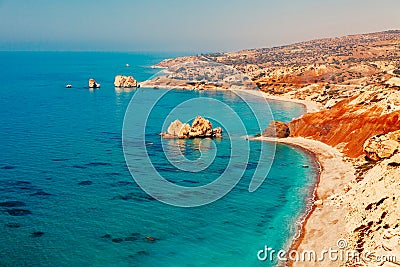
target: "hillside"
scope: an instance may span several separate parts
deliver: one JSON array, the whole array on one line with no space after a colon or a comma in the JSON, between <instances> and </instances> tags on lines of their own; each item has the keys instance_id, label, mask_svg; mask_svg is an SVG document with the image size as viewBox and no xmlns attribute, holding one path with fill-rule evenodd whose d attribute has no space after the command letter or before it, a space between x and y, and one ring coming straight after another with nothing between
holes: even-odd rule
<instances>
[{"instance_id":1,"label":"hillside","mask_svg":"<svg viewBox=\"0 0 400 267\"><path fill-rule=\"evenodd\" d=\"M400 30L375 33L345 36L346 37L331 38L309 41L280 47L246 50L228 53L208 54L164 60L155 66L165 68L180 65L184 70L186 62L209 61L229 66L245 74L262 90L274 95L285 95L293 98L314 100L323 104L329 103L328 107L341 100L362 92L364 87L370 85L379 85L384 87L389 84L400 86L400 80L390 79L400 72Z\"/></svg>"},{"instance_id":2,"label":"hillside","mask_svg":"<svg viewBox=\"0 0 400 267\"><path fill-rule=\"evenodd\" d=\"M198 55L164 60L154 67L167 68L167 76L159 77L145 84L149 86L165 86L190 89L223 89L234 88L240 84L230 82L234 72L243 74L240 86L246 89L258 88L271 95L278 95L294 99L311 100L321 104L322 112L309 114L291 123L292 135L309 137L337 147L350 157L360 157L363 153L362 145L367 138L373 135L387 133L400 128L399 114L400 104L399 100L400 80L400 30L322 39L271 48L254 49L235 52Z\"/></svg>"}]
</instances>

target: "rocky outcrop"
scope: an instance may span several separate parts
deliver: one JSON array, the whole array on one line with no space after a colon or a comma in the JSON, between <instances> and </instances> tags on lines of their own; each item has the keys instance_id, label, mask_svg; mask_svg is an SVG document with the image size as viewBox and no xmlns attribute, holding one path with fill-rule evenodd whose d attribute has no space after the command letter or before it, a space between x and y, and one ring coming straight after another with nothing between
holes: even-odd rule
<instances>
[{"instance_id":1,"label":"rocky outcrop","mask_svg":"<svg viewBox=\"0 0 400 267\"><path fill-rule=\"evenodd\" d=\"M192 126L189 132L189 136L190 138L197 137L211 137L213 132L212 125L210 121L200 116L197 116L194 121L193 120Z\"/></svg>"},{"instance_id":2,"label":"rocky outcrop","mask_svg":"<svg viewBox=\"0 0 400 267\"><path fill-rule=\"evenodd\" d=\"M390 79L385 83L392 86L396 86L400 87L400 78L398 77L394 77Z\"/></svg>"},{"instance_id":3,"label":"rocky outcrop","mask_svg":"<svg viewBox=\"0 0 400 267\"><path fill-rule=\"evenodd\" d=\"M222 137L222 128L220 127L216 127L218 128L213 129L213 137L217 137L218 138Z\"/></svg>"},{"instance_id":4,"label":"rocky outcrop","mask_svg":"<svg viewBox=\"0 0 400 267\"><path fill-rule=\"evenodd\" d=\"M132 77L134 76L127 76L117 75L115 78L114 82L114 86L117 87L121 87L128 88L137 87L137 81Z\"/></svg>"},{"instance_id":5,"label":"rocky outcrop","mask_svg":"<svg viewBox=\"0 0 400 267\"><path fill-rule=\"evenodd\" d=\"M289 137L290 133L290 131L289 126L285 123L277 121L271 121L269 125L264 131L262 134L262 136L268 137L272 137L283 138Z\"/></svg>"},{"instance_id":6,"label":"rocky outcrop","mask_svg":"<svg viewBox=\"0 0 400 267\"><path fill-rule=\"evenodd\" d=\"M191 126L178 120L176 120L170 124L166 133L161 134L166 138L178 138L182 139L191 138L207 138L222 137L222 128L218 127L214 129L212 127L212 123L208 120L198 115L193 122Z\"/></svg>"},{"instance_id":7,"label":"rocky outcrop","mask_svg":"<svg viewBox=\"0 0 400 267\"><path fill-rule=\"evenodd\" d=\"M91 78L88 82L89 88L100 88L100 84L95 81L96 80Z\"/></svg>"},{"instance_id":8,"label":"rocky outcrop","mask_svg":"<svg viewBox=\"0 0 400 267\"><path fill-rule=\"evenodd\" d=\"M188 124L182 123L181 121L177 120L173 121L168 128L167 133L172 136L175 136L179 138L184 138L187 136L188 136L190 129L190 125Z\"/></svg>"},{"instance_id":9,"label":"rocky outcrop","mask_svg":"<svg viewBox=\"0 0 400 267\"><path fill-rule=\"evenodd\" d=\"M374 136L366 140L363 147L365 153L368 158L375 161L392 157L396 153L400 150L400 130L389 133L385 135L380 135Z\"/></svg>"}]
</instances>

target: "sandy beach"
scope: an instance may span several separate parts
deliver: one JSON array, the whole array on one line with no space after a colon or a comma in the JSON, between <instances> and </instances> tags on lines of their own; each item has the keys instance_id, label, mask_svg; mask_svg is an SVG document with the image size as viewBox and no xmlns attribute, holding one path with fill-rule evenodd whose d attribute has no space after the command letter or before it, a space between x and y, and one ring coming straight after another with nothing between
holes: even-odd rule
<instances>
[{"instance_id":1,"label":"sandy beach","mask_svg":"<svg viewBox=\"0 0 400 267\"><path fill-rule=\"evenodd\" d=\"M320 171L317 184L312 195L313 199L311 201L314 203L310 211L301 218L299 236L295 238L290 246L289 251L297 251L300 255L305 251L315 251L317 256L322 254L324 250L340 250L341 243L346 243L346 227L345 217L348 212L347 207L343 205L336 205L335 197L344 193L343 190L350 182L355 180L355 169L351 162L346 162L343 154L336 149L322 142L301 137L276 138L264 137L251 138L253 140L280 143L295 146L310 152L316 157L320 167ZM317 102L313 101L293 99L285 96L274 96L261 91L238 90L261 97L274 100L296 103L304 105L306 109L306 113L311 113L320 111L320 106ZM316 264L319 266L339 266L345 262L333 261L326 257L323 261L317 263L308 261L290 261L282 263L285 266L308 266Z\"/></svg>"},{"instance_id":2,"label":"sandy beach","mask_svg":"<svg viewBox=\"0 0 400 267\"><path fill-rule=\"evenodd\" d=\"M236 89L220 89L214 88L212 89L207 89L207 91L213 91L236 92L242 92L250 94L256 96L261 97L272 100L287 102L295 103L303 105L306 109L306 113L311 113L320 111L321 105L315 101L290 98L286 96L278 96L269 94L264 92L260 90ZM182 86L172 85L174 86L166 85L161 85L156 88L162 88L172 90L197 90L194 88L190 88L186 86ZM146 83L149 81L144 81L139 83L141 88L154 88L154 86Z\"/></svg>"},{"instance_id":3,"label":"sandy beach","mask_svg":"<svg viewBox=\"0 0 400 267\"><path fill-rule=\"evenodd\" d=\"M256 91L256 90L235 89L232 91L236 91L248 93L257 96L272 100L295 103L300 104L305 106L306 110L307 113L311 113L320 111L321 107L317 102L309 100L303 100L295 99L284 96L279 96L271 95L260 90Z\"/></svg>"},{"instance_id":4,"label":"sandy beach","mask_svg":"<svg viewBox=\"0 0 400 267\"><path fill-rule=\"evenodd\" d=\"M294 250L300 253L305 250L314 250L319 256L323 250L335 249L339 249L337 243L344 238L345 228L345 214L347 214L346 207L335 205L335 201L330 198L341 193L343 189L350 181L354 180L354 169L352 164L343 160L343 155L335 149L321 142L299 137L291 137L283 139L264 137L251 138L251 140L255 140L280 143L297 146L311 152L316 156L321 168L319 179L314 192L314 205L311 211L306 217L302 227L300 237L294 240L290 250ZM340 266L339 261L333 262L326 257L325 261L318 263L318 266ZM309 266L317 263L311 263L308 261L300 262L290 262L289 265L294 266Z\"/></svg>"}]
</instances>

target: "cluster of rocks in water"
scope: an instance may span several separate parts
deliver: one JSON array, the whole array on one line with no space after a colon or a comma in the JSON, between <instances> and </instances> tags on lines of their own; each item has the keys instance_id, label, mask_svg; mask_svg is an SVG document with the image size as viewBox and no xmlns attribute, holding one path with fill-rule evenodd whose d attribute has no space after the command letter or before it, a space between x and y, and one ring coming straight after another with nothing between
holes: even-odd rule
<instances>
[{"instance_id":1,"label":"cluster of rocks in water","mask_svg":"<svg viewBox=\"0 0 400 267\"><path fill-rule=\"evenodd\" d=\"M191 126L178 120L173 121L168 128L167 132L161 133L164 138L177 138L181 139L194 138L222 138L222 128L218 127L213 129L212 124L210 121L198 115L193 122Z\"/></svg>"},{"instance_id":2,"label":"cluster of rocks in water","mask_svg":"<svg viewBox=\"0 0 400 267\"><path fill-rule=\"evenodd\" d=\"M137 80L135 80L133 76L129 76L117 75L114 80L114 86L120 88L127 88L138 87L138 83ZM89 89L90 88L100 88L101 84L97 83L95 79L91 78L90 78L88 82ZM67 84L66 87L68 88L72 88L72 86L71 84Z\"/></svg>"},{"instance_id":3,"label":"cluster of rocks in water","mask_svg":"<svg viewBox=\"0 0 400 267\"><path fill-rule=\"evenodd\" d=\"M222 128L218 127L213 129L212 124L210 121L200 116L197 116L191 125L182 122L178 120L173 121L169 126L167 131L160 134L165 138L177 138L181 139L194 138L217 138L222 137ZM290 136L290 128L288 124L283 122L277 121L271 121L269 125L262 134L262 136L267 137L282 138L286 138Z\"/></svg>"},{"instance_id":4,"label":"cluster of rocks in water","mask_svg":"<svg viewBox=\"0 0 400 267\"><path fill-rule=\"evenodd\" d=\"M52 194L47 193L41 189L31 184L32 183L27 181L13 180L2 180L0 184L0 191L6 191L10 192L20 190L29 194L29 196L40 197L44 197ZM31 210L27 209L27 205L25 202L17 200L8 200L0 202L0 212L6 213L12 217L18 217L29 216L33 214ZM4 224L5 227L12 229L17 229L21 227L21 224L14 222L9 222ZM36 231L31 233L30 237L42 237L45 233L40 231ZM6 168L2 169L12 170L16 167L10 168Z\"/></svg>"},{"instance_id":5,"label":"cluster of rocks in water","mask_svg":"<svg viewBox=\"0 0 400 267\"><path fill-rule=\"evenodd\" d=\"M2 208L6 208L5 211L6 212L10 215L13 216L23 216L32 214L33 213L29 210L20 207L25 207L26 205L24 202L20 201L6 201L4 202L0 202L0 207Z\"/></svg>"},{"instance_id":6,"label":"cluster of rocks in water","mask_svg":"<svg viewBox=\"0 0 400 267\"><path fill-rule=\"evenodd\" d=\"M29 210L20 207L25 207L26 205L24 202L11 200L12 201L8 201L0 202L0 208L6 208L4 211L8 213L9 215L18 217L20 216L24 216L32 214L33 213ZM18 223L14 222L10 222L5 224L5 226L12 229L16 229L21 227L22 226ZM40 237L44 235L44 232L38 231L34 232L32 232L30 236L33 237Z\"/></svg>"}]
</instances>

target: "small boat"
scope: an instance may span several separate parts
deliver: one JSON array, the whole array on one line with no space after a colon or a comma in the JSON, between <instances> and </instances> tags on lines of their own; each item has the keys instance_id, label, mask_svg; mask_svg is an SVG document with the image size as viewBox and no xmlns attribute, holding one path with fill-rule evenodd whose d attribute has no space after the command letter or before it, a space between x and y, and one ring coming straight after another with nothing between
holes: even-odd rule
<instances>
[{"instance_id":1,"label":"small boat","mask_svg":"<svg viewBox=\"0 0 400 267\"><path fill-rule=\"evenodd\" d=\"M67 84L66 87L67 88L72 88L72 85L71 84Z\"/></svg>"},{"instance_id":2,"label":"small boat","mask_svg":"<svg viewBox=\"0 0 400 267\"><path fill-rule=\"evenodd\" d=\"M126 67L130 67L130 65L128 64L126 64Z\"/></svg>"}]
</instances>

